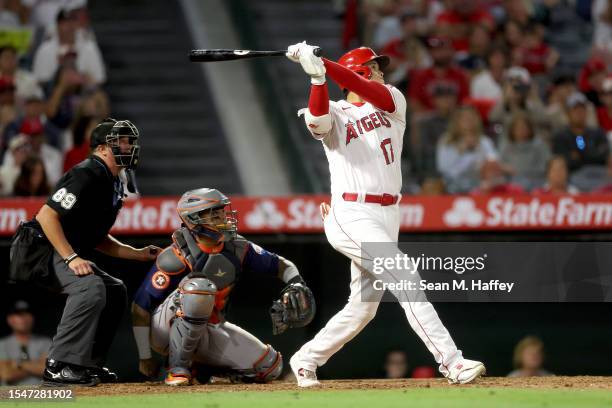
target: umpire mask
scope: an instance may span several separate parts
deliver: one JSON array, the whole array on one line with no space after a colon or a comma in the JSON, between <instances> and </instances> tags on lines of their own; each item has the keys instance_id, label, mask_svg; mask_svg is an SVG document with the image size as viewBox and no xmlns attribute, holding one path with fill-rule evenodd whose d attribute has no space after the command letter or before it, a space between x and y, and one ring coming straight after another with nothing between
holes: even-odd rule
<instances>
[{"instance_id":1,"label":"umpire mask","mask_svg":"<svg viewBox=\"0 0 612 408\"><path fill-rule=\"evenodd\" d=\"M138 164L140 147L138 143L139 139L139 132L135 125L128 120L119 120L114 124L106 138L106 143L110 146L117 165L129 169L135 169Z\"/></svg>"}]
</instances>

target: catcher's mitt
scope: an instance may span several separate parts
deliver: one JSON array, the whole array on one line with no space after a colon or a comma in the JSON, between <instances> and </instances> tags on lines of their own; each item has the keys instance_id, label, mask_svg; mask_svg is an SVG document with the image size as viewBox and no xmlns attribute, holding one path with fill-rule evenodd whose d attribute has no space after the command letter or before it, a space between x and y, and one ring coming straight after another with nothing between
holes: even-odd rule
<instances>
[{"instance_id":1,"label":"catcher's mitt","mask_svg":"<svg viewBox=\"0 0 612 408\"><path fill-rule=\"evenodd\" d=\"M302 282L300 283L291 283L283 289L279 300L274 301L270 309L270 313L273 325L273 333L274 335L283 333L288 328L304 327L313 320L316 310L316 306L314 296L311 290Z\"/></svg>"}]
</instances>

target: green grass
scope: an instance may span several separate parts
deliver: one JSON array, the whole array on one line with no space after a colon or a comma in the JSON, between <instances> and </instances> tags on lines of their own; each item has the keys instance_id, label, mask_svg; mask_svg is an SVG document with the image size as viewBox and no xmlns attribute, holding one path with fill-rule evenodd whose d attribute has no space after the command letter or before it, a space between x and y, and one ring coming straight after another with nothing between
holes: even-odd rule
<instances>
[{"instance_id":1,"label":"green grass","mask_svg":"<svg viewBox=\"0 0 612 408\"><path fill-rule=\"evenodd\" d=\"M466 408L491 407L499 408L510 407L567 408L598 407L612 407L612 392L599 390L550 390L483 388L432 388L430 389L414 389L327 391L282 391L260 392L248 391L197 393L171 393L165 394L95 397L77 397L75 402L27 403L0 404L0 408L10 405L21 407L31 406L36 408L65 406L75 407L178 408L182 407L199 408L268 408L277 407L290 408L309 407L357 408L362 407L374 408L413 407L421 408L440 407Z\"/></svg>"}]
</instances>

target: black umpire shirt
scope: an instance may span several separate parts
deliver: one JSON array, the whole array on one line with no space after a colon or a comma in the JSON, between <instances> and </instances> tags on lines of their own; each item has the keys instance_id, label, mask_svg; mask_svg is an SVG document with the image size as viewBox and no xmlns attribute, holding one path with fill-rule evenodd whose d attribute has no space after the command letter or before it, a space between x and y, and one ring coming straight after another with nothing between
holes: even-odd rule
<instances>
[{"instance_id":1,"label":"black umpire shirt","mask_svg":"<svg viewBox=\"0 0 612 408\"><path fill-rule=\"evenodd\" d=\"M122 204L123 194L123 186L119 178L114 176L101 158L92 155L68 171L59 181L54 191L45 203L57 212L66 238L76 253L88 253L96 247L109 232L115 221Z\"/></svg>"}]
</instances>

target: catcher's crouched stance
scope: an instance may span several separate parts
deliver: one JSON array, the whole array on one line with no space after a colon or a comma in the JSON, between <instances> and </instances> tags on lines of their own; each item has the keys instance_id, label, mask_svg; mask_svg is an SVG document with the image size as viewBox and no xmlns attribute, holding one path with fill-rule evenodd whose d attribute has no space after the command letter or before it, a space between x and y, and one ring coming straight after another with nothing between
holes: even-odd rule
<instances>
[{"instance_id":1,"label":"catcher's crouched stance","mask_svg":"<svg viewBox=\"0 0 612 408\"><path fill-rule=\"evenodd\" d=\"M150 377L157 376L159 365L151 356L151 348L162 355L168 355L169 368L165 383L169 385L190 385L195 371L200 379L210 374L227 376L234 380L248 382L267 382L275 379L281 374L283 366L281 354L246 331L224 319L224 310L232 290L241 273L254 273L278 277L287 283L279 301L275 301L270 311L275 335L291 327L302 327L311 322L315 312L314 297L293 263L250 242L237 234L236 221L228 198L216 189L202 188L186 192L181 198L177 209L184 226L173 233L173 243L160 254L156 263L137 292L132 309L135 336L139 353L141 373Z\"/></svg>"}]
</instances>

